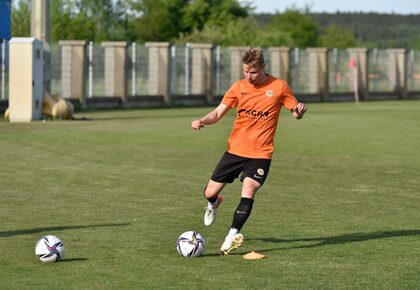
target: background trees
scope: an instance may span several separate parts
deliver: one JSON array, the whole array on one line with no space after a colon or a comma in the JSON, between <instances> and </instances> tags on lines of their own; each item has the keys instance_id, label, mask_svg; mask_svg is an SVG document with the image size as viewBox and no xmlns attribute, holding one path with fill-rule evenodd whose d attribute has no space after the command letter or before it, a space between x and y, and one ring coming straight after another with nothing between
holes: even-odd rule
<instances>
[{"instance_id":1,"label":"background trees","mask_svg":"<svg viewBox=\"0 0 420 290\"><path fill-rule=\"evenodd\" d=\"M134 40L141 42L152 41L172 41L177 38L178 34L185 30L183 26L182 20L185 8L189 1L187 0L150 0L136 1L130 0L127 8L131 14L128 27L132 32Z\"/></svg>"},{"instance_id":2,"label":"background trees","mask_svg":"<svg viewBox=\"0 0 420 290\"><path fill-rule=\"evenodd\" d=\"M338 25L334 23L326 28L325 33L321 36L320 41L321 46L329 48L341 48L354 47L358 44L351 30Z\"/></svg>"},{"instance_id":3,"label":"background trees","mask_svg":"<svg viewBox=\"0 0 420 290\"><path fill-rule=\"evenodd\" d=\"M30 17L31 9L31 0L14 0L13 3L14 4L11 15L11 35L18 37L25 37L30 35L30 31L31 15Z\"/></svg>"},{"instance_id":4,"label":"background trees","mask_svg":"<svg viewBox=\"0 0 420 290\"><path fill-rule=\"evenodd\" d=\"M51 34L52 42L69 39L75 40L80 39L98 42L106 40L127 40L142 43L148 41L168 41L173 43L204 42L219 45L248 45L269 46L314 47L320 46L342 48L352 46L377 47L381 48L392 47L415 48L420 49L420 17L413 15L346 13L329 14L325 13L311 13L308 7L303 8L291 7L283 13L265 14L255 14L251 6L245 6L237 0L73 0L51 0ZM30 36L30 12L31 0L13 0L12 21L12 36Z\"/></svg>"},{"instance_id":5,"label":"background trees","mask_svg":"<svg viewBox=\"0 0 420 290\"><path fill-rule=\"evenodd\" d=\"M268 25L271 30L277 31L283 31L289 36L290 42L292 42L287 45L294 47L314 47L318 46L320 34L318 25L314 19L309 15L309 7L302 10L295 8L288 8L284 13L280 14L275 14L272 18L271 23Z\"/></svg>"}]
</instances>

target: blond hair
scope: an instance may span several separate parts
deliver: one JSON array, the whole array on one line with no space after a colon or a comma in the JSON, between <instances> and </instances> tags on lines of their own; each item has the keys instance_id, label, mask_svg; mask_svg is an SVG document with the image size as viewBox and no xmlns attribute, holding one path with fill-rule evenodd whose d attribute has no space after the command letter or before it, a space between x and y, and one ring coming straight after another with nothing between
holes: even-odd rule
<instances>
[{"instance_id":1,"label":"blond hair","mask_svg":"<svg viewBox=\"0 0 420 290\"><path fill-rule=\"evenodd\" d=\"M258 67L260 68L264 66L264 59L263 50L259 47L251 47L244 52L242 56L242 63L247 65L251 67Z\"/></svg>"}]
</instances>

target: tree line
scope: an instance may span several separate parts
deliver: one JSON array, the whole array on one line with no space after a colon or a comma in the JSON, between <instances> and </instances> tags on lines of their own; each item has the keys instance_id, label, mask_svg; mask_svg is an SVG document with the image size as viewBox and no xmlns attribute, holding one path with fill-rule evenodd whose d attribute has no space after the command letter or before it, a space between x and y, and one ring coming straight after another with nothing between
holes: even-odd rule
<instances>
[{"instance_id":1,"label":"tree line","mask_svg":"<svg viewBox=\"0 0 420 290\"><path fill-rule=\"evenodd\" d=\"M383 28L387 23L373 23L371 17L358 14L346 15L313 14L308 7L300 8L292 6L282 13L266 14L255 14L251 1L225 0L55 0L51 0L51 39L53 43L59 40L87 40L95 42L124 40L142 43L150 41L166 41L183 45L188 42L205 43L226 46L259 46L318 47L341 48L363 46L400 46L395 36L400 30L409 28L410 33L419 30L403 24L405 20L393 18L392 41L383 41L389 31ZM31 0L12 0L12 36L30 36L30 12ZM420 47L420 41L404 38L405 47L411 46ZM380 17L373 17L379 21Z\"/></svg>"}]
</instances>

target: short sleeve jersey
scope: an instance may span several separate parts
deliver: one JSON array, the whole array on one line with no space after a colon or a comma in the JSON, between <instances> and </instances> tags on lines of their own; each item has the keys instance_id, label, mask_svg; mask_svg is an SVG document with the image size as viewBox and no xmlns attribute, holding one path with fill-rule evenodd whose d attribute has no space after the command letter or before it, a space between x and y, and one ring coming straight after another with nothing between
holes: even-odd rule
<instances>
[{"instance_id":1,"label":"short sleeve jersey","mask_svg":"<svg viewBox=\"0 0 420 290\"><path fill-rule=\"evenodd\" d=\"M274 149L273 142L282 105L290 110L295 107L298 103L291 89L285 81L269 75L267 79L263 84L257 85L252 85L245 79L238 81L230 87L222 99L222 103L232 108L237 108L237 114L231 134L228 140L228 147L227 152L243 157L271 159Z\"/></svg>"}]
</instances>

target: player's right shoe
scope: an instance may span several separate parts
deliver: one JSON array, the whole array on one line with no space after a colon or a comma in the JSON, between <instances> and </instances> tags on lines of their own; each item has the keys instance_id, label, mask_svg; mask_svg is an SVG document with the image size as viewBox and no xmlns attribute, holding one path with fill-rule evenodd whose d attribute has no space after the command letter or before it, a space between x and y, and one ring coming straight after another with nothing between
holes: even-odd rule
<instances>
[{"instance_id":1,"label":"player's right shoe","mask_svg":"<svg viewBox=\"0 0 420 290\"><path fill-rule=\"evenodd\" d=\"M231 251L238 248L242 245L244 237L243 236L241 233L239 233L234 235L231 237L226 237L223 244L222 245L220 250L224 255L228 255Z\"/></svg>"},{"instance_id":2,"label":"player's right shoe","mask_svg":"<svg viewBox=\"0 0 420 290\"><path fill-rule=\"evenodd\" d=\"M210 205L212 204L208 204L208 205L205 212L204 219L204 224L207 226L211 225L215 220L216 216L217 209L222 202L223 198L222 199L222 195L219 194L217 200L217 205L215 206Z\"/></svg>"}]
</instances>

